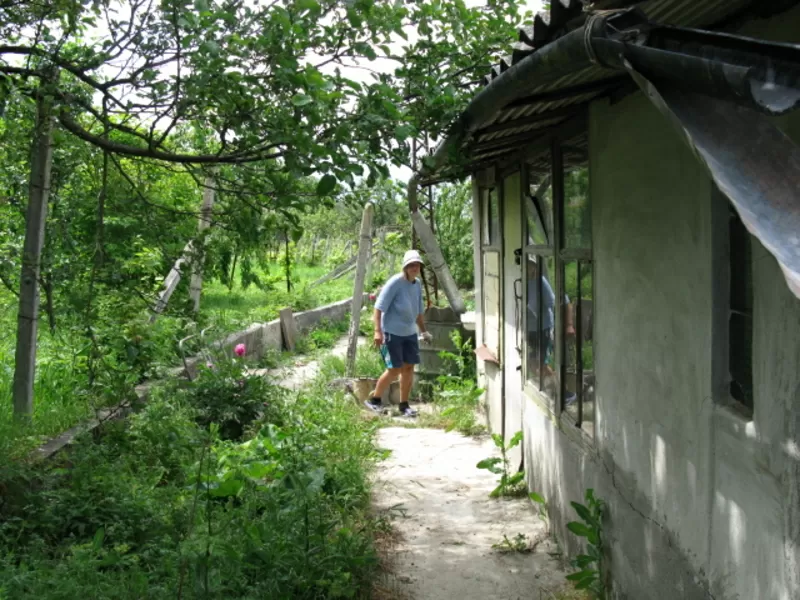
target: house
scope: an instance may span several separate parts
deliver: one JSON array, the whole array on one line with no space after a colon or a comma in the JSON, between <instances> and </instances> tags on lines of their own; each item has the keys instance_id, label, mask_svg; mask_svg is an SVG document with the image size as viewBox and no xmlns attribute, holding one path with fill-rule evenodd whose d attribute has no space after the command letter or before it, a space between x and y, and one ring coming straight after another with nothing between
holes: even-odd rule
<instances>
[{"instance_id":1,"label":"house","mask_svg":"<svg viewBox=\"0 0 800 600\"><path fill-rule=\"evenodd\" d=\"M525 469L528 485L547 499L554 532L571 555L580 548L565 525L578 518L571 506L589 487L609 505L603 527L613 599L799 600L800 592L800 146L800 45L800 7L794 2L664 0L595 2L589 11L576 1L552 0L550 12L522 31L511 55L496 67L410 188L409 199L414 212L416 186L469 175L473 184L478 363L490 428L509 438L522 429L525 441L514 461ZM445 277L447 265L434 265Z\"/></svg>"}]
</instances>

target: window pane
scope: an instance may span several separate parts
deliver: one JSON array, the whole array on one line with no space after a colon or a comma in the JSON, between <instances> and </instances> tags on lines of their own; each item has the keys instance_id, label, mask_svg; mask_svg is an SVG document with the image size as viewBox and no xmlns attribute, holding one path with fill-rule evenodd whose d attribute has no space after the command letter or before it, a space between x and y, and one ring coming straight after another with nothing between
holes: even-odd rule
<instances>
[{"instance_id":1,"label":"window pane","mask_svg":"<svg viewBox=\"0 0 800 600\"><path fill-rule=\"evenodd\" d=\"M526 317L526 378L538 388L540 384L540 349L538 319L539 296L545 292L541 286L541 280L537 280L538 263L542 258L532 255L526 255L526 270L527 294Z\"/></svg>"},{"instance_id":2,"label":"window pane","mask_svg":"<svg viewBox=\"0 0 800 600\"><path fill-rule=\"evenodd\" d=\"M589 188L588 169L585 165L565 171L564 176L564 231L565 247L572 249L591 249L591 220L589 196Z\"/></svg>"},{"instance_id":3,"label":"window pane","mask_svg":"<svg viewBox=\"0 0 800 600\"><path fill-rule=\"evenodd\" d=\"M751 238L736 212L731 208L729 217L730 269L729 359L729 369L731 378L730 391L732 397L750 411L754 409L752 361L753 326L753 295Z\"/></svg>"},{"instance_id":4,"label":"window pane","mask_svg":"<svg viewBox=\"0 0 800 600\"><path fill-rule=\"evenodd\" d=\"M527 348L526 357L527 379L553 399L557 385L554 366L555 362L554 345L555 310L554 271L554 258L530 255L526 257L527 298L526 315L526 336Z\"/></svg>"},{"instance_id":5,"label":"window pane","mask_svg":"<svg viewBox=\"0 0 800 600\"><path fill-rule=\"evenodd\" d=\"M528 244L543 245L549 245L549 239L548 232L553 229L546 229L547 225L547 200L552 207L552 198L550 182L550 178L548 175L543 181L531 186L529 195L525 198L528 229ZM552 209L548 212L552 215Z\"/></svg>"},{"instance_id":6,"label":"window pane","mask_svg":"<svg viewBox=\"0 0 800 600\"><path fill-rule=\"evenodd\" d=\"M548 176L545 186L531 186L530 194L538 199L538 205L541 210L544 228L544 235L546 238L545 244L552 246L553 242L553 206L552 187L549 183L550 180Z\"/></svg>"},{"instance_id":7,"label":"window pane","mask_svg":"<svg viewBox=\"0 0 800 600\"><path fill-rule=\"evenodd\" d=\"M495 245L499 244L500 238L499 234L500 228L499 211L498 206L496 189L492 188L488 194L488 206L489 242L490 245Z\"/></svg>"},{"instance_id":8,"label":"window pane","mask_svg":"<svg viewBox=\"0 0 800 600\"><path fill-rule=\"evenodd\" d=\"M595 408L594 399L593 301L592 294L592 263L583 261L569 261L564 264L565 290L569 303L566 308L564 321L565 329L566 359L565 394L565 410L576 422L580 421L582 429L590 436L594 435Z\"/></svg>"}]
</instances>

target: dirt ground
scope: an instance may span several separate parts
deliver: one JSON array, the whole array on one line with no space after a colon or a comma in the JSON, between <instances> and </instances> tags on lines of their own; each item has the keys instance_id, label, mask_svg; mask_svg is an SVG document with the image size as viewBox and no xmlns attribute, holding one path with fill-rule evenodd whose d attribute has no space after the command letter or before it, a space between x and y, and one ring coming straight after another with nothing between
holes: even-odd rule
<instances>
[{"instance_id":1,"label":"dirt ground","mask_svg":"<svg viewBox=\"0 0 800 600\"><path fill-rule=\"evenodd\" d=\"M495 486L497 476L475 467L480 460L497 454L491 439L476 439L432 429L391 427L379 431L379 446L391 450L389 458L381 463L376 474L374 504L376 510L392 516L396 541L385 553L386 568L376 596L413 600L439 599L468 600L506 599L549 600L563 586L565 574L556 557L557 549L546 534L546 527L527 498L509 499L492 499L487 496ZM519 534L524 534L534 547L531 552L502 552L491 547L503 541L504 534L512 541Z\"/></svg>"}]
</instances>

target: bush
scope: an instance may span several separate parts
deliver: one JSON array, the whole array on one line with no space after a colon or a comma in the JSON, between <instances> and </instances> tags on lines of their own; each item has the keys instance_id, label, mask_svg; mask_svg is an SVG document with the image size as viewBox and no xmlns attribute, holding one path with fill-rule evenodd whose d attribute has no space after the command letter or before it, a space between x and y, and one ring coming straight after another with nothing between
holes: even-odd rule
<instances>
[{"instance_id":1,"label":"bush","mask_svg":"<svg viewBox=\"0 0 800 600\"><path fill-rule=\"evenodd\" d=\"M0 526L0 598L70 600L77 598L153 599L196 598L365 598L377 563L372 537L374 523L369 514L369 471L379 456L374 444L374 425L360 418L359 410L338 393L329 392L321 379L291 402L274 401L285 393L268 384L246 386L246 395L274 407L251 422L242 440L223 439L210 414L228 415L210 400L213 390L231 399L242 362L225 365L216 362L217 368L184 385L175 384L155 389L148 404L127 423L105 423L98 435L82 435L58 464L18 467L13 486L6 468L1 488L4 518Z\"/></svg>"}]
</instances>

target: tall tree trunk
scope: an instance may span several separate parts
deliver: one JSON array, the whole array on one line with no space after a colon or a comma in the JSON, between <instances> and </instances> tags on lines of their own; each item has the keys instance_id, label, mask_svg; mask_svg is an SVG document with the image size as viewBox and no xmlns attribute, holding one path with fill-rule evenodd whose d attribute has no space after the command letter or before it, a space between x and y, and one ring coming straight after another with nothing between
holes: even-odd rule
<instances>
[{"instance_id":1,"label":"tall tree trunk","mask_svg":"<svg viewBox=\"0 0 800 600\"><path fill-rule=\"evenodd\" d=\"M32 148L29 200L26 215L26 232L23 250L20 287L13 390L14 416L21 420L29 420L33 413L33 393L35 373L37 331L39 307L39 295L38 284L50 186L52 159L53 110L52 99L43 88L50 78L43 78L37 96L37 113Z\"/></svg>"},{"instance_id":2,"label":"tall tree trunk","mask_svg":"<svg viewBox=\"0 0 800 600\"><path fill-rule=\"evenodd\" d=\"M192 261L192 275L190 285L190 298L193 304L193 312L198 314L200 307L203 278L204 250L204 245L202 233L210 226L212 217L212 212L214 201L214 180L210 177L206 177L204 184L203 198L198 225L198 243L195 249L195 254Z\"/></svg>"}]
</instances>

